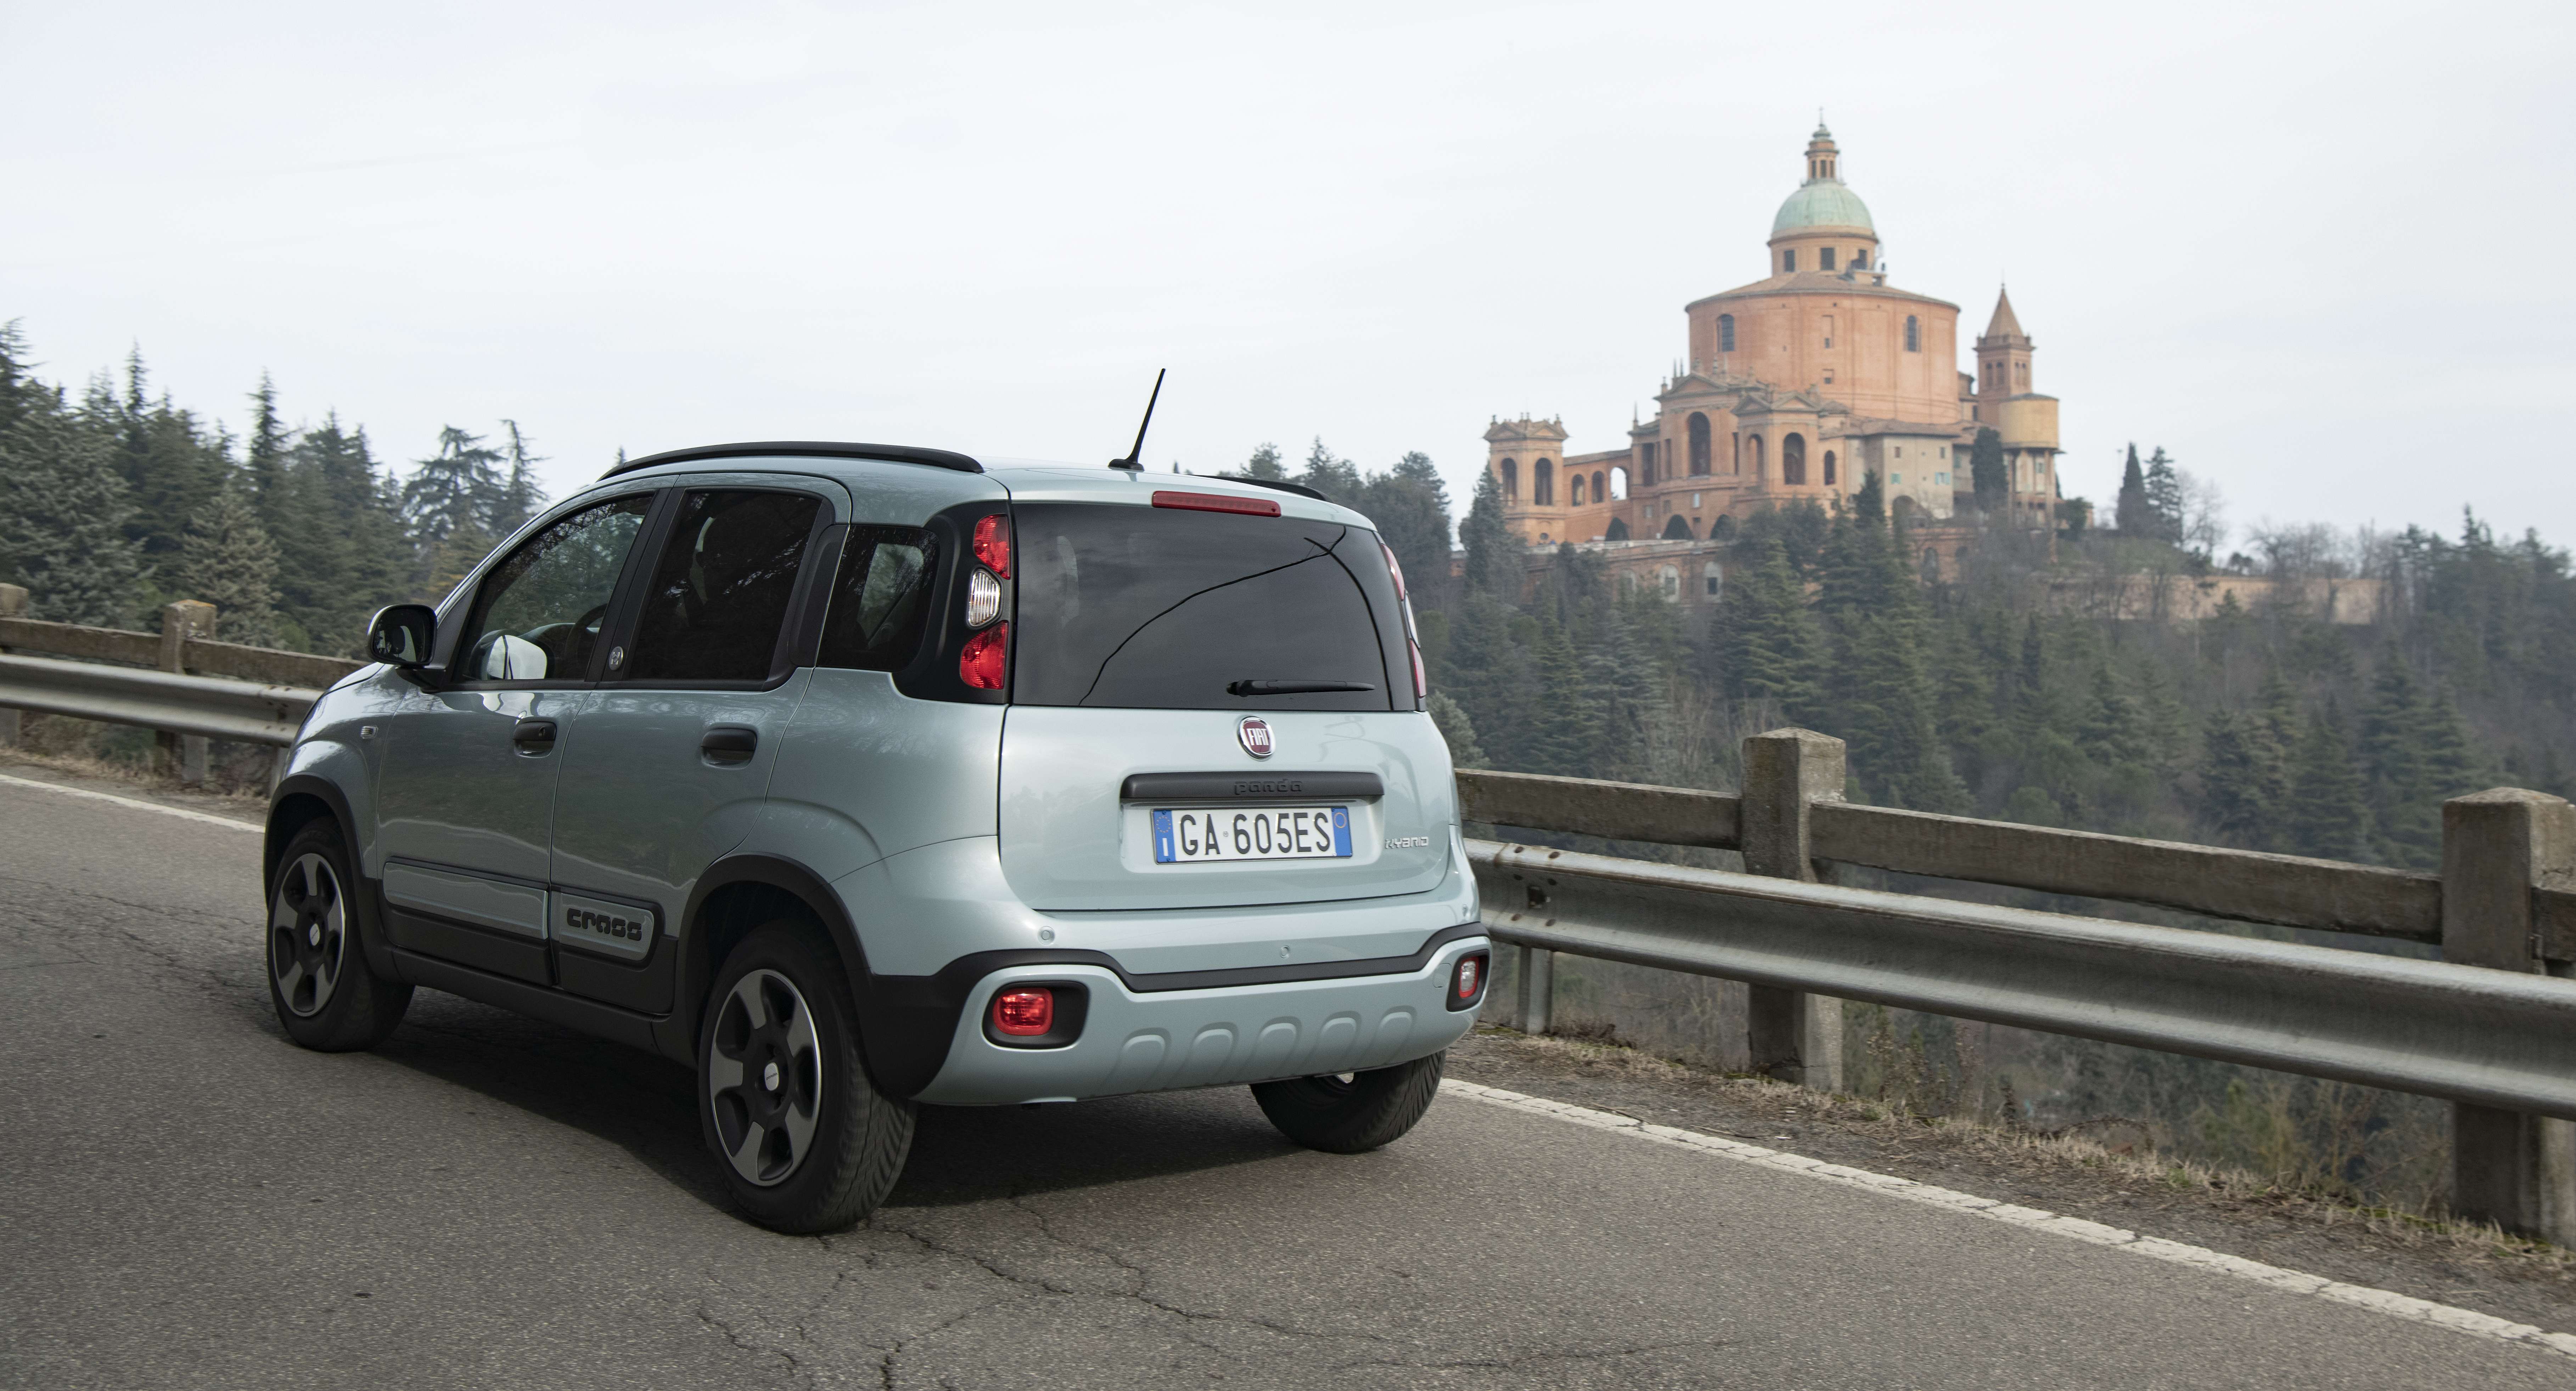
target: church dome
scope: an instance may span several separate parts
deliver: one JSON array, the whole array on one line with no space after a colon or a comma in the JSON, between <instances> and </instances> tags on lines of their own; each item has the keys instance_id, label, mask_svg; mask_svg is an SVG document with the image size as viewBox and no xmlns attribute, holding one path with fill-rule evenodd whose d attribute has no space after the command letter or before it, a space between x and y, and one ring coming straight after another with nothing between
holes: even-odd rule
<instances>
[{"instance_id":1,"label":"church dome","mask_svg":"<svg viewBox=\"0 0 2576 1391\"><path fill-rule=\"evenodd\" d=\"M1775 237L1809 227L1856 227L1874 230L1874 224L1864 203L1850 188L1837 179L1822 178L1808 181L1785 200L1775 217L1772 233Z\"/></svg>"}]
</instances>

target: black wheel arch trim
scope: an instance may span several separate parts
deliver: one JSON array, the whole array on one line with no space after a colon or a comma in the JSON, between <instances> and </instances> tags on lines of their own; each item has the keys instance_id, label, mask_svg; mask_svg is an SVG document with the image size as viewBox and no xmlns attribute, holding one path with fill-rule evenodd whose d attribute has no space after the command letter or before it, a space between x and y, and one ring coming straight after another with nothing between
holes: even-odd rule
<instances>
[{"instance_id":1,"label":"black wheel arch trim","mask_svg":"<svg viewBox=\"0 0 2576 1391\"><path fill-rule=\"evenodd\" d=\"M355 818L344 791L333 781L310 773L293 775L281 781L270 802L263 833L261 896L263 916L269 911L269 893L292 829L281 835L281 812L291 801L308 796L324 804L327 814L336 821L355 882L346 887L358 919L360 945L370 969L383 978L400 979L382 918L381 882L366 877ZM310 818L293 822L297 830Z\"/></svg>"}]
</instances>

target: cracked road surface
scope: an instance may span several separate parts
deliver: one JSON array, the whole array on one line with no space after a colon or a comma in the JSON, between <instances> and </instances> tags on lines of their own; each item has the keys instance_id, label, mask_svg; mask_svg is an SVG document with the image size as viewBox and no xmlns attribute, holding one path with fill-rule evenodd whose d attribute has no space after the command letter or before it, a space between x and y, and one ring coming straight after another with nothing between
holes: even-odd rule
<instances>
[{"instance_id":1,"label":"cracked road surface","mask_svg":"<svg viewBox=\"0 0 2576 1391\"><path fill-rule=\"evenodd\" d=\"M1529 1387L2565 1386L2576 1378L2562 1357L1447 1097L1412 1136L1375 1155L1339 1158L1289 1148L1238 1088L1026 1110L927 1110L906 1178L872 1224L828 1239L779 1238L733 1217L697 1136L687 1074L666 1062L427 991L380 1053L324 1057L292 1047L273 1022L260 979L256 835L33 789L0 785L0 1386L16 1387L1164 1387L1168 1386Z\"/></svg>"}]
</instances>

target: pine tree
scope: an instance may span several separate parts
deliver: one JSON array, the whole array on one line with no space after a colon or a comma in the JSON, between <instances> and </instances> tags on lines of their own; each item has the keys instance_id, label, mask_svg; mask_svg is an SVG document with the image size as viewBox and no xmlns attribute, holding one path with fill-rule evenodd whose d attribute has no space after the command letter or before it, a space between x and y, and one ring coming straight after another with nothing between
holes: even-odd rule
<instances>
[{"instance_id":1,"label":"pine tree","mask_svg":"<svg viewBox=\"0 0 2576 1391\"><path fill-rule=\"evenodd\" d=\"M2409 666L2393 641L2381 650L2370 698L2361 711L2357 749L2366 775L2379 856L2388 862L2415 868L2437 868L2440 856L2439 798L2433 795L2421 749L2429 716Z\"/></svg>"},{"instance_id":2,"label":"pine tree","mask_svg":"<svg viewBox=\"0 0 2576 1391\"><path fill-rule=\"evenodd\" d=\"M1355 507L1369 517L1401 566L1417 610L1436 606L1448 588L1451 525L1445 491L1427 455L1409 453L1391 470L1364 480Z\"/></svg>"},{"instance_id":3,"label":"pine tree","mask_svg":"<svg viewBox=\"0 0 2576 1391\"><path fill-rule=\"evenodd\" d=\"M546 460L529 452L526 440L517 421L505 419L503 423L508 433L508 444L504 453L510 467L489 524L496 536L507 536L532 519L545 503L545 492L535 479L534 466Z\"/></svg>"},{"instance_id":4,"label":"pine tree","mask_svg":"<svg viewBox=\"0 0 2576 1391\"><path fill-rule=\"evenodd\" d=\"M1469 594L1484 593L1505 604L1518 603L1520 583L1519 547L1504 521L1499 483L1490 469L1480 472L1467 516L1459 527L1459 540L1464 553L1464 583ZM1489 737L1492 731L1479 720Z\"/></svg>"},{"instance_id":5,"label":"pine tree","mask_svg":"<svg viewBox=\"0 0 2576 1391\"><path fill-rule=\"evenodd\" d=\"M1829 629L1832 655L1826 695L1862 783L1883 803L1923 810L1960 810L1966 795L1950 767L1932 718L1937 702L1924 649L1925 614L1918 585L1904 557L1909 545L1887 517L1879 474L1867 473L1848 510L1834 520L1825 547L1819 608Z\"/></svg>"},{"instance_id":6,"label":"pine tree","mask_svg":"<svg viewBox=\"0 0 2576 1391\"><path fill-rule=\"evenodd\" d=\"M1739 569L1734 582L1725 587L1712 629L1713 674L1724 696L1735 701L1773 701L1788 718L1804 722L1816 720L1820 712L1821 636L1807 610L1805 594L1790 567L1780 540L1775 534L1756 543L1748 567Z\"/></svg>"},{"instance_id":7,"label":"pine tree","mask_svg":"<svg viewBox=\"0 0 2576 1391\"><path fill-rule=\"evenodd\" d=\"M1981 427L1975 435L1971 450L1971 475L1976 504L1981 511L1992 513L2004 511L2009 498L2010 482L1999 433L1990 427Z\"/></svg>"},{"instance_id":8,"label":"pine tree","mask_svg":"<svg viewBox=\"0 0 2576 1391\"><path fill-rule=\"evenodd\" d=\"M437 454L419 462L402 487L403 516L410 529L425 545L434 546L460 527L470 526L485 535L486 550L507 488L496 469L504 453L484 446L481 438L449 425L442 429Z\"/></svg>"},{"instance_id":9,"label":"pine tree","mask_svg":"<svg viewBox=\"0 0 2576 1391\"><path fill-rule=\"evenodd\" d=\"M1654 662L1632 628L1622 607L1609 607L1601 615L1598 639L1582 657L1591 709L1596 719L1594 745L1586 765L1593 770L1584 775L1628 781L1650 781L1650 749L1658 740L1668 714L1664 682Z\"/></svg>"},{"instance_id":10,"label":"pine tree","mask_svg":"<svg viewBox=\"0 0 2576 1391\"><path fill-rule=\"evenodd\" d=\"M292 440L278 413L275 387L269 373L264 370L258 388L250 396L254 407L251 431L245 443L245 470L253 504L263 525L273 532L284 524L287 504L287 456Z\"/></svg>"},{"instance_id":11,"label":"pine tree","mask_svg":"<svg viewBox=\"0 0 2576 1391\"><path fill-rule=\"evenodd\" d=\"M1281 454L1275 444L1265 442L1257 447L1250 457L1244 469L1244 476L1257 479L1284 481L1287 476L1281 462Z\"/></svg>"},{"instance_id":12,"label":"pine tree","mask_svg":"<svg viewBox=\"0 0 2576 1391\"><path fill-rule=\"evenodd\" d=\"M216 605L218 632L224 641L271 647L277 642L275 603L279 551L260 523L256 507L244 489L229 480L189 524L175 576L182 596Z\"/></svg>"},{"instance_id":13,"label":"pine tree","mask_svg":"<svg viewBox=\"0 0 2576 1391\"><path fill-rule=\"evenodd\" d=\"M2253 724L2221 707L2213 712L2204 724L2201 769L2201 816L2216 831L2259 845L2268 833L2272 804L2267 796L2264 759L2257 745L2259 736Z\"/></svg>"},{"instance_id":14,"label":"pine tree","mask_svg":"<svg viewBox=\"0 0 2576 1391\"><path fill-rule=\"evenodd\" d=\"M2186 525L2184 487L2178 470L2162 446L2156 446L2147 462L2143 479L2144 493L2156 527L2157 539L2178 545L2183 542Z\"/></svg>"},{"instance_id":15,"label":"pine tree","mask_svg":"<svg viewBox=\"0 0 2576 1391\"><path fill-rule=\"evenodd\" d=\"M1509 611L1488 593L1471 590L1462 601L1434 674L1436 688L1452 697L1471 722L1489 766L1508 769L1528 766L1523 758L1531 684L1526 655L1512 642L1508 627Z\"/></svg>"},{"instance_id":16,"label":"pine tree","mask_svg":"<svg viewBox=\"0 0 2576 1391\"><path fill-rule=\"evenodd\" d=\"M2137 450L2130 442L2115 505L2115 526L2123 538L2144 539L2156 538L2160 528L2146 490L2144 478Z\"/></svg>"},{"instance_id":17,"label":"pine tree","mask_svg":"<svg viewBox=\"0 0 2576 1391\"><path fill-rule=\"evenodd\" d=\"M1318 436L1314 439L1302 471L1295 481L1324 495L1327 499L1346 506L1355 505L1362 484L1356 465L1333 454Z\"/></svg>"},{"instance_id":18,"label":"pine tree","mask_svg":"<svg viewBox=\"0 0 2576 1391\"><path fill-rule=\"evenodd\" d=\"M42 620L111 627L125 626L133 616L142 561L142 546L127 535L132 509L127 487L115 468L113 436L57 409L29 415L0 438L0 573L30 590L29 616Z\"/></svg>"},{"instance_id":19,"label":"pine tree","mask_svg":"<svg viewBox=\"0 0 2576 1391\"><path fill-rule=\"evenodd\" d=\"M1488 766L1486 757L1477 738L1472 720L1461 706L1445 692L1434 692L1429 699L1429 713L1447 745L1454 766L1461 769L1480 769Z\"/></svg>"},{"instance_id":20,"label":"pine tree","mask_svg":"<svg viewBox=\"0 0 2576 1391\"><path fill-rule=\"evenodd\" d=\"M2012 722L2016 733L2026 740L2042 732L2059 730L2063 717L2063 706L2059 699L2048 657L2044 630L2036 612L2027 616L2018 652L2013 690Z\"/></svg>"},{"instance_id":21,"label":"pine tree","mask_svg":"<svg viewBox=\"0 0 2576 1391\"><path fill-rule=\"evenodd\" d=\"M1587 761L1597 741L1597 716L1579 656L1563 624L1543 619L1533 652L1538 685L1530 735L1520 768L1526 771L1568 776L1590 776Z\"/></svg>"},{"instance_id":22,"label":"pine tree","mask_svg":"<svg viewBox=\"0 0 2576 1391\"><path fill-rule=\"evenodd\" d=\"M2077 735L2078 743L2090 757L2106 765L2129 763L2144 764L2149 753L2144 721L2137 703L2122 689L2107 662L2094 666L2091 691Z\"/></svg>"},{"instance_id":23,"label":"pine tree","mask_svg":"<svg viewBox=\"0 0 2576 1391\"><path fill-rule=\"evenodd\" d=\"M2338 709L2332 702L2308 724L2293 767L2288 804L2283 820L2287 847L2291 853L2328 859L2348 859L2367 854L2368 819L2363 783L2352 762Z\"/></svg>"},{"instance_id":24,"label":"pine tree","mask_svg":"<svg viewBox=\"0 0 2576 1391\"><path fill-rule=\"evenodd\" d=\"M2446 687L2425 705L2422 746L2425 794L2435 803L2437 820L2439 802L2488 788L2495 780L2495 767L2475 746L2462 719L2453 693Z\"/></svg>"}]
</instances>

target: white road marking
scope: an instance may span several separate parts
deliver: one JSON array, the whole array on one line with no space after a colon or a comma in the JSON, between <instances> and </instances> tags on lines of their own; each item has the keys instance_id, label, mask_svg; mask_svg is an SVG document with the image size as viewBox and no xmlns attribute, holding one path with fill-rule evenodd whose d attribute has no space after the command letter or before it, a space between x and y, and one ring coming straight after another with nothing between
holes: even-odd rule
<instances>
[{"instance_id":1,"label":"white road marking","mask_svg":"<svg viewBox=\"0 0 2576 1391\"><path fill-rule=\"evenodd\" d=\"M2294 1271L2126 1230L1691 1131L1645 1123L1629 1117L1456 1080L1443 1080L1443 1092L1598 1129L1627 1132L1643 1140L1727 1158L2149 1257L2222 1273L2294 1293L2308 1294L2482 1337L2531 1345L2576 1358L2576 1335L2555 1333L2464 1309Z\"/></svg>"},{"instance_id":2,"label":"white road marking","mask_svg":"<svg viewBox=\"0 0 2576 1391\"><path fill-rule=\"evenodd\" d=\"M96 800L192 821L255 833L264 833L264 826L192 810L30 779L0 774L0 783L40 789L72 797Z\"/></svg>"}]
</instances>

